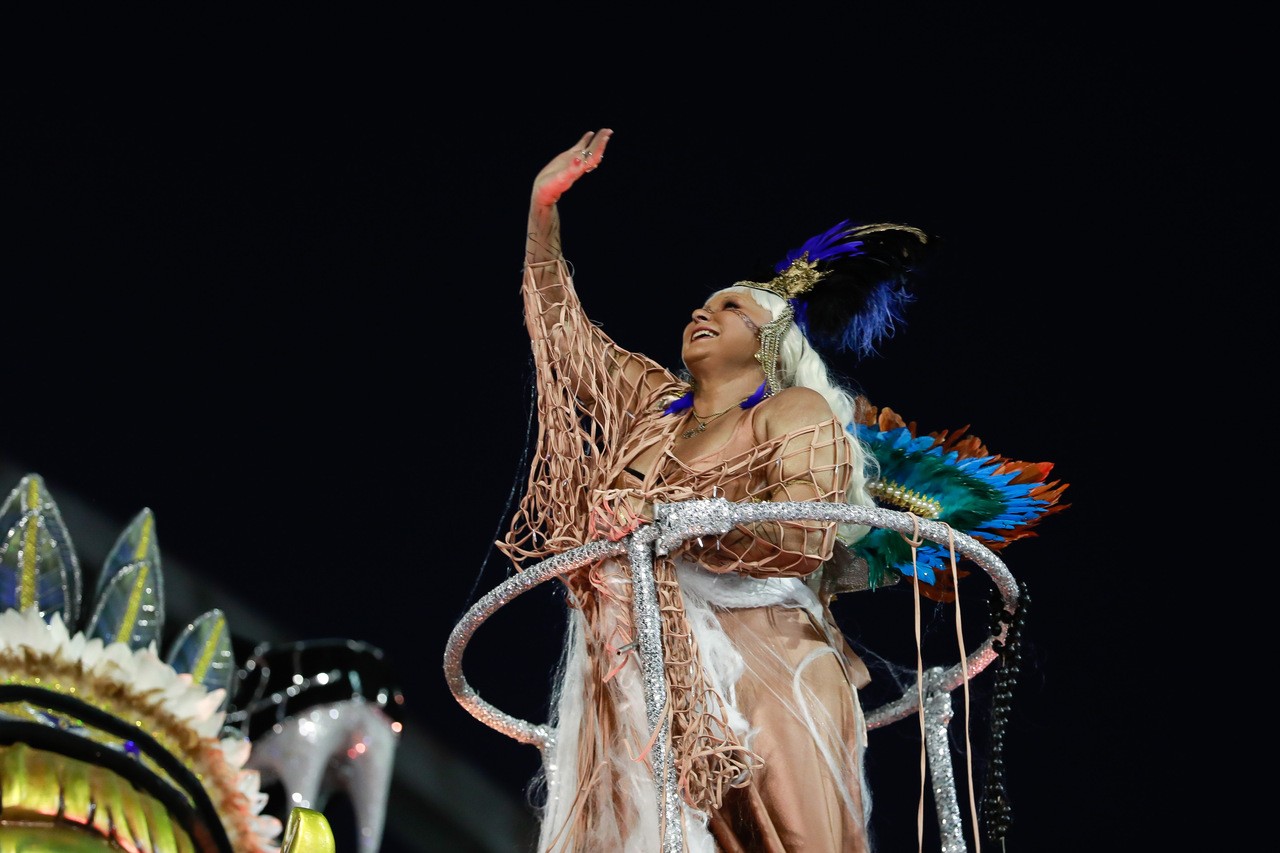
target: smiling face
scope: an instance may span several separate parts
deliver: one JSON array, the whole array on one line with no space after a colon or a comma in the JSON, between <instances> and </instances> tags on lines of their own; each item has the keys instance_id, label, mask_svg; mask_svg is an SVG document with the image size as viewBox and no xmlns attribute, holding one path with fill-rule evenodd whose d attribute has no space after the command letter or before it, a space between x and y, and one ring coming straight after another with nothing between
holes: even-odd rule
<instances>
[{"instance_id":1,"label":"smiling face","mask_svg":"<svg viewBox=\"0 0 1280 853\"><path fill-rule=\"evenodd\" d=\"M685 327L682 345L682 358L686 366L693 370L695 365L708 359L718 359L727 366L739 362L752 363L759 348L759 329L772 319L771 312L759 304L748 292L729 289L714 293L706 304L692 312L691 322Z\"/></svg>"}]
</instances>

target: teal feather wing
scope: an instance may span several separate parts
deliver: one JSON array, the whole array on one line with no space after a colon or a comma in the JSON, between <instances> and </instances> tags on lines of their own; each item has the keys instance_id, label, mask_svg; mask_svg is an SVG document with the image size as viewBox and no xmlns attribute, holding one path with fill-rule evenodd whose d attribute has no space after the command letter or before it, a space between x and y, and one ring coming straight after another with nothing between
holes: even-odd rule
<instances>
[{"instance_id":1,"label":"teal feather wing","mask_svg":"<svg viewBox=\"0 0 1280 853\"><path fill-rule=\"evenodd\" d=\"M878 505L944 523L995 550L1032 533L1032 528L1043 518L1067 507L1059 500L1067 484L1046 481L1053 464L1020 462L989 452L979 439L961 430L919 434L914 422L908 423L889 408L878 409L860 399L859 422L852 428L879 465L879 474L867 484ZM946 545L926 541L913 552L911 546L898 532L877 527L853 546L854 553L867 560L871 588L885 584L895 572L934 587L933 596L945 599L955 581L949 577L950 556Z\"/></svg>"}]
</instances>

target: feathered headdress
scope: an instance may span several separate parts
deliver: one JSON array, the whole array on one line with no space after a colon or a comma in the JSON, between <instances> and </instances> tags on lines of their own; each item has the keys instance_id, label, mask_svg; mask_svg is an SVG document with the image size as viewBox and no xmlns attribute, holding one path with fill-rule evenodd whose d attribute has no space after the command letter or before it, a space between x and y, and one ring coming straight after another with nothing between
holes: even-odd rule
<instances>
[{"instance_id":1,"label":"feathered headdress","mask_svg":"<svg viewBox=\"0 0 1280 853\"><path fill-rule=\"evenodd\" d=\"M903 307L914 299L910 286L930 239L920 228L890 223L854 225L847 219L791 250L775 267L776 277L766 282L741 281L736 284L772 292L788 301L794 312L794 321L811 344L818 348L852 352L860 358L875 352L877 343L891 334L903 318Z\"/></svg>"}]
</instances>

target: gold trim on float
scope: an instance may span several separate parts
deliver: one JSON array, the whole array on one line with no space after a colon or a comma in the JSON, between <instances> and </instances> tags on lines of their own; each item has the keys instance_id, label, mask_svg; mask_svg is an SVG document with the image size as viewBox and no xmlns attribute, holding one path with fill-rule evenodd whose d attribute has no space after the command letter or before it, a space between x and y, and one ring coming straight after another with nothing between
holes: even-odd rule
<instances>
[{"instance_id":1,"label":"gold trim on float","mask_svg":"<svg viewBox=\"0 0 1280 853\"><path fill-rule=\"evenodd\" d=\"M24 743L0 746L0 853L41 850L92 853L108 849L138 850L142 853L195 853L196 848L184 828L174 823L164 805L105 768L56 753L35 749Z\"/></svg>"}]
</instances>

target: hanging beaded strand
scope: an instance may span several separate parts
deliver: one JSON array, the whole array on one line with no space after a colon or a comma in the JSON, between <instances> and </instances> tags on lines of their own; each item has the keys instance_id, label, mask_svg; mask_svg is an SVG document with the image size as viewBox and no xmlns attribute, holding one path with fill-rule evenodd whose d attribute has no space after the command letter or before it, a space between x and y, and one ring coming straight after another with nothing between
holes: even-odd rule
<instances>
[{"instance_id":1,"label":"hanging beaded strand","mask_svg":"<svg viewBox=\"0 0 1280 853\"><path fill-rule=\"evenodd\" d=\"M1005 611L999 595L994 593L991 602L991 625L993 634L998 634L1002 627L1007 630L1004 643L996 642L993 646L1000 656L1000 663L995 682L991 724L990 755L982 806L982 815L986 828L986 837L989 841L1003 843L1012 821L1011 808L1006 787L1003 754L1005 730L1015 682L1019 673L1021 653L1021 634L1030 601L1024 581L1018 581L1019 594L1014 614Z\"/></svg>"}]
</instances>

